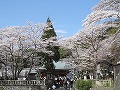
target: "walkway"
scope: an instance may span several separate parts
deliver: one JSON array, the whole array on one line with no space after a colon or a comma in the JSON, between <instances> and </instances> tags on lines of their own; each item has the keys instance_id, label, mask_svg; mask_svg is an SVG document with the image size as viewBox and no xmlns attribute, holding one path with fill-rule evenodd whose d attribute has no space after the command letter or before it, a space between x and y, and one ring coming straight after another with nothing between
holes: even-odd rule
<instances>
[{"instance_id":1,"label":"walkway","mask_svg":"<svg viewBox=\"0 0 120 90\"><path fill-rule=\"evenodd\" d=\"M93 90L115 90L113 88L107 87L97 87L99 88L90 89Z\"/></svg>"},{"instance_id":2,"label":"walkway","mask_svg":"<svg viewBox=\"0 0 120 90\"><path fill-rule=\"evenodd\" d=\"M77 90L74 88L70 88L72 89L68 88L66 89L63 87L58 88L60 89L54 89L57 90Z\"/></svg>"}]
</instances>

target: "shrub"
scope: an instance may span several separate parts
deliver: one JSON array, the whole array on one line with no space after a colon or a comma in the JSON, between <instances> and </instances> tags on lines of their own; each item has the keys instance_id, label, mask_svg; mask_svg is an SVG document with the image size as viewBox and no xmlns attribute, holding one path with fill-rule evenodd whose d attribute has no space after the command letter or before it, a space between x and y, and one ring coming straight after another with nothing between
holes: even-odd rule
<instances>
[{"instance_id":1,"label":"shrub","mask_svg":"<svg viewBox=\"0 0 120 90\"><path fill-rule=\"evenodd\" d=\"M77 80L76 82L76 86L77 90L89 90L92 86L92 81L90 80Z\"/></svg>"}]
</instances>

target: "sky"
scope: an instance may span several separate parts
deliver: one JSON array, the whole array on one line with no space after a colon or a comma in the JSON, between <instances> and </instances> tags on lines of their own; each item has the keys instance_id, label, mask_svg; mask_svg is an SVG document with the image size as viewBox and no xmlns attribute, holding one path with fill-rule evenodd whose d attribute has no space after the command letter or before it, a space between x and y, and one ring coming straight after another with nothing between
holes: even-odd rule
<instances>
[{"instance_id":1,"label":"sky","mask_svg":"<svg viewBox=\"0 0 120 90\"><path fill-rule=\"evenodd\" d=\"M64 37L69 37L75 34L81 30L82 29L82 25L83 21L86 17L92 11L92 7L97 4L100 0L0 0L0 28L3 28L11 26L24 26L28 24L27 22L29 21L34 23L38 23L39 22L44 24L49 16L52 22L54 27L57 34L57 35L61 35Z\"/></svg>"}]
</instances>

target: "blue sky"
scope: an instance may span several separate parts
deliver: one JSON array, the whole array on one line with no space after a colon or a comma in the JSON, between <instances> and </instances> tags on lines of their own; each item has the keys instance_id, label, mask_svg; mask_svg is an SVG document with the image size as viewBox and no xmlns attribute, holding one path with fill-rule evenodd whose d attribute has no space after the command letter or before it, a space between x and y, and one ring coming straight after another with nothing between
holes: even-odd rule
<instances>
[{"instance_id":1,"label":"blue sky","mask_svg":"<svg viewBox=\"0 0 120 90\"><path fill-rule=\"evenodd\" d=\"M27 25L27 21L31 21L35 23L41 22L44 23L49 16L50 18L53 23L53 25L57 33L57 34L61 35L60 34L66 37L72 36L73 35L79 31L82 27L82 22L85 18L91 11L93 6L97 4L100 0L0 0L0 28L2 28L12 26L20 26Z\"/></svg>"}]
</instances>

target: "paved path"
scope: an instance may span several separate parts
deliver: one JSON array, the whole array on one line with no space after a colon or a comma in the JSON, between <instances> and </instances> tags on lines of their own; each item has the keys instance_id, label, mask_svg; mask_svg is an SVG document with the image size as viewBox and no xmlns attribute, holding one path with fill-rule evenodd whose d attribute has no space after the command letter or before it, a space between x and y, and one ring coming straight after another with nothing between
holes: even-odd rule
<instances>
[{"instance_id":1,"label":"paved path","mask_svg":"<svg viewBox=\"0 0 120 90\"><path fill-rule=\"evenodd\" d=\"M107 88L104 87L97 87L99 88L90 89L93 90L115 90L112 88L107 87L109 88L105 87Z\"/></svg>"},{"instance_id":2,"label":"paved path","mask_svg":"<svg viewBox=\"0 0 120 90\"><path fill-rule=\"evenodd\" d=\"M69 89L71 88L66 89L63 87L58 88L60 89L54 89L57 90L77 90L75 88Z\"/></svg>"}]
</instances>

